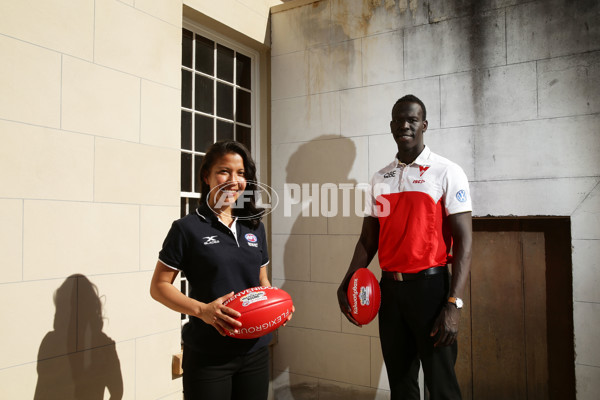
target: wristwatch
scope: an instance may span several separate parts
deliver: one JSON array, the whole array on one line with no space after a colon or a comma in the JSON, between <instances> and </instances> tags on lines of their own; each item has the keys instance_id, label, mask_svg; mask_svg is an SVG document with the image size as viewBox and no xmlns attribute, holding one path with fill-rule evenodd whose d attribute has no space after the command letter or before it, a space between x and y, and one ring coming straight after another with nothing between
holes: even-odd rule
<instances>
[{"instance_id":1,"label":"wristwatch","mask_svg":"<svg viewBox=\"0 0 600 400\"><path fill-rule=\"evenodd\" d=\"M448 300L448 302L452 304L458 309L462 309L463 307L463 301L461 298L455 297L449 297Z\"/></svg>"}]
</instances>

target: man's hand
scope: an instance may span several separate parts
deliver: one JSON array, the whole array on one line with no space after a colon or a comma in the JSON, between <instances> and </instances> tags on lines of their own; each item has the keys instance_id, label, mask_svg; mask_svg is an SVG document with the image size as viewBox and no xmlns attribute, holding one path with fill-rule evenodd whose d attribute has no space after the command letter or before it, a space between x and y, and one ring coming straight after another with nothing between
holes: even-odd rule
<instances>
[{"instance_id":1,"label":"man's hand","mask_svg":"<svg viewBox=\"0 0 600 400\"><path fill-rule=\"evenodd\" d=\"M351 323L359 327L363 326L357 322L352 316L351 308L348 302L347 297L347 290L349 282L349 279L344 279L340 285L337 291L338 301L340 309L342 312Z\"/></svg>"},{"instance_id":2,"label":"man's hand","mask_svg":"<svg viewBox=\"0 0 600 400\"><path fill-rule=\"evenodd\" d=\"M379 220L374 217L368 216L363 219L361 234L355 248L352 259L345 276L340 285L337 291L338 302L341 311L352 324L361 327L362 325L357 322L352 316L351 308L347 298L347 291L349 283L354 272L360 268L368 266L378 250L379 232Z\"/></svg>"},{"instance_id":3,"label":"man's hand","mask_svg":"<svg viewBox=\"0 0 600 400\"><path fill-rule=\"evenodd\" d=\"M433 337L439 335L437 340L434 345L434 347L451 345L455 343L457 338L460 319L460 310L450 303L447 303L438 316L435 322L430 336Z\"/></svg>"},{"instance_id":4,"label":"man's hand","mask_svg":"<svg viewBox=\"0 0 600 400\"><path fill-rule=\"evenodd\" d=\"M452 264L452 280L450 285L449 296L456 297L461 297L469 275L471 260L472 234L472 219L471 212L462 212L464 213L451 214L449 217L453 240L453 252L454 258ZM460 319L460 310L454 305L450 303L446 303L435 322L431 333L431 337L439 335L434 345L435 347L451 345L455 343L457 337Z\"/></svg>"}]
</instances>

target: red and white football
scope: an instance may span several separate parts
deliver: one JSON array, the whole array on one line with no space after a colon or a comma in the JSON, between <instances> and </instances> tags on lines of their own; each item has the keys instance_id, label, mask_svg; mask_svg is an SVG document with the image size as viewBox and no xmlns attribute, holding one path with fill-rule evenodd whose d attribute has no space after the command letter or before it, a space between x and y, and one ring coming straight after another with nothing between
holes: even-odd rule
<instances>
[{"instance_id":1,"label":"red and white football","mask_svg":"<svg viewBox=\"0 0 600 400\"><path fill-rule=\"evenodd\" d=\"M380 287L376 277L368 268L359 268L352 276L347 289L347 297L351 310L351 315L359 324L364 325L372 321L378 313L381 301L381 296Z\"/></svg>"},{"instance_id":2,"label":"red and white football","mask_svg":"<svg viewBox=\"0 0 600 400\"><path fill-rule=\"evenodd\" d=\"M253 287L237 293L222 304L237 311L242 315L237 320L241 322L242 326L238 329L238 333L225 332L230 336L235 338L246 339L256 338L272 332L284 324L291 313L293 304L291 297L288 293L281 289L273 287Z\"/></svg>"}]
</instances>

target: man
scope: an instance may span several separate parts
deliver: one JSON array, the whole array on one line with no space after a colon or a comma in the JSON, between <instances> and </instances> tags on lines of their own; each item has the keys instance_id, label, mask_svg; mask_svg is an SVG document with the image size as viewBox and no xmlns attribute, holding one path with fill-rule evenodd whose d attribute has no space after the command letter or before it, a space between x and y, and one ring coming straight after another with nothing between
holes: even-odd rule
<instances>
[{"instance_id":1,"label":"man","mask_svg":"<svg viewBox=\"0 0 600 400\"><path fill-rule=\"evenodd\" d=\"M471 203L467 177L458 165L434 153L424 145L423 134L427 129L426 108L422 101L413 95L407 95L398 100L392 110L391 130L398 150L395 160L374 175L367 198L366 215L350 266L338 290L338 299L341 310L353 324L360 326L352 317L346 294L350 277L357 269L368 266L377 251L382 272L381 286L382 300L379 315L379 329L381 345L391 391L391 399L419 399L418 373L420 360L431 399L460 399L461 395L454 370L457 352L456 340L462 305L461 299L470 269L472 233L471 222ZM452 263L452 276L448 270L448 263Z\"/></svg>"}]
</instances>

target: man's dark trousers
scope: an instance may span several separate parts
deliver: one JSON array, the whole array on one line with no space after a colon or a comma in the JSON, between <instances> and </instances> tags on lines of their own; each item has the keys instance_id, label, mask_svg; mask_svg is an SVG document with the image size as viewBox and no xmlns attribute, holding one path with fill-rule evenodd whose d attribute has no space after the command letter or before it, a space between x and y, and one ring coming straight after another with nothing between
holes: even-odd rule
<instances>
[{"instance_id":1,"label":"man's dark trousers","mask_svg":"<svg viewBox=\"0 0 600 400\"><path fill-rule=\"evenodd\" d=\"M391 391L391 400L419 400L418 378L419 358L423 366L425 381L431 400L460 400L461 396L454 369L457 355L457 344L433 348L436 338L430 336L433 325L441 310L447 303L450 276L447 272L420 278L419 280L399 281L383 278L380 283L382 299L379 315L379 323L380 339Z\"/></svg>"}]
</instances>

